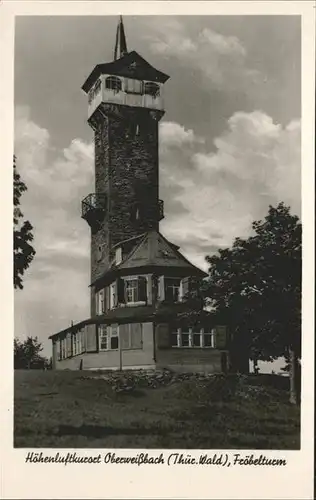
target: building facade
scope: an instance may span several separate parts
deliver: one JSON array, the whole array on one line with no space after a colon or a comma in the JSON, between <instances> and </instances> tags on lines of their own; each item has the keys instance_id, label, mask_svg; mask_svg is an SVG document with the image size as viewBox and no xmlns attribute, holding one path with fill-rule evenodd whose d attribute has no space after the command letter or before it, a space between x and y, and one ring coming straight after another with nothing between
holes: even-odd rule
<instances>
[{"instance_id":1,"label":"building facade","mask_svg":"<svg viewBox=\"0 0 316 500\"><path fill-rule=\"evenodd\" d=\"M219 372L228 368L226 328L197 321L193 326L184 320L188 293L193 280L205 277L205 273L188 261L179 251L179 247L166 239L159 231L159 223L164 217L164 203L159 198L159 122L164 114L163 99L164 85L169 77L153 67L135 51L128 52L122 19L120 19L117 30L113 62L97 65L81 87L88 97L88 122L94 132L95 158L95 192L88 195L82 202L82 216L89 224L91 235L91 297L89 318L51 336L53 351L53 368L58 369L118 369L169 368L175 370Z\"/></svg>"}]
</instances>

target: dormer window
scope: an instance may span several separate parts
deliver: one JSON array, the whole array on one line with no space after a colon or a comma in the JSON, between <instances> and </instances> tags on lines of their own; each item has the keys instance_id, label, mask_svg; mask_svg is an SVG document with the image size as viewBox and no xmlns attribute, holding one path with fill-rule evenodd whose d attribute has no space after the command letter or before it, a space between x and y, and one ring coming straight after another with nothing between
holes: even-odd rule
<instances>
[{"instance_id":1,"label":"dormer window","mask_svg":"<svg viewBox=\"0 0 316 500\"><path fill-rule=\"evenodd\" d=\"M160 89L158 84L151 82L146 82L144 88L144 93L153 97L158 97L160 94Z\"/></svg>"},{"instance_id":2,"label":"dormer window","mask_svg":"<svg viewBox=\"0 0 316 500\"><path fill-rule=\"evenodd\" d=\"M106 88L115 92L118 92L122 90L122 83L120 79L118 77L114 76L110 76L106 78L105 82L105 86Z\"/></svg>"}]
</instances>

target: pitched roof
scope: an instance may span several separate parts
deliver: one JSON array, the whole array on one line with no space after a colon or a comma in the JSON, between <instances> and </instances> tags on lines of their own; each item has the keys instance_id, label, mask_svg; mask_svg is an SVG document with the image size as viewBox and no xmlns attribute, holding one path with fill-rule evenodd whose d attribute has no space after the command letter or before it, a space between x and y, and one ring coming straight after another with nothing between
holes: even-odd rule
<instances>
[{"instance_id":1,"label":"pitched roof","mask_svg":"<svg viewBox=\"0 0 316 500\"><path fill-rule=\"evenodd\" d=\"M151 66L146 60L139 55L136 51L132 51L113 61L108 63L97 64L86 80L82 87L83 90L87 93L98 77L102 74L107 74L133 78L142 80L157 81L163 83L169 79L169 76Z\"/></svg>"},{"instance_id":2,"label":"pitched roof","mask_svg":"<svg viewBox=\"0 0 316 500\"><path fill-rule=\"evenodd\" d=\"M204 277L208 275L205 272L195 266L179 252L178 247L170 242L158 231L153 230L141 235L139 239L135 239L135 245L124 256L124 244L132 240L127 240L121 243L123 251L123 259L120 264L116 265L113 263L112 267L91 284L94 285L101 282L106 275L110 273L117 272L120 274L126 274L127 271L140 268L153 269L157 268L162 269L169 268L175 270L177 269L189 276L199 276ZM120 246L119 243L116 247Z\"/></svg>"}]
</instances>

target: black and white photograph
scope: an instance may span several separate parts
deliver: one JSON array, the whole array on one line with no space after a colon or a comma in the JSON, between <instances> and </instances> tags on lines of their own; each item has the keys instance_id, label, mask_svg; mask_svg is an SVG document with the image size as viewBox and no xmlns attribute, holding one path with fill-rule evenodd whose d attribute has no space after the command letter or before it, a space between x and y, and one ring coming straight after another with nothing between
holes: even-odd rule
<instances>
[{"instance_id":1,"label":"black and white photograph","mask_svg":"<svg viewBox=\"0 0 316 500\"><path fill-rule=\"evenodd\" d=\"M14 379L13 449L27 449L29 463L45 449L55 452L112 450L118 456L121 450L178 452L173 464L189 464L197 449L202 462L223 465L223 450L254 453L262 465L286 465L272 453L302 450L302 375L305 361L302 337L302 260L306 211L302 211L302 17L298 15L229 14L229 7L225 15L133 14L117 7L110 15L67 15L16 15L14 21L14 143L12 159L13 189L13 262L14 332L12 338Z\"/></svg>"},{"instance_id":2,"label":"black and white photograph","mask_svg":"<svg viewBox=\"0 0 316 500\"><path fill-rule=\"evenodd\" d=\"M14 183L16 201L15 252L16 323L14 351L15 375L15 446L47 447L244 448L299 449L300 443L299 389L301 320L300 67L300 17L133 17L113 16L101 18L19 18L16 25L15 82L15 136Z\"/></svg>"}]
</instances>

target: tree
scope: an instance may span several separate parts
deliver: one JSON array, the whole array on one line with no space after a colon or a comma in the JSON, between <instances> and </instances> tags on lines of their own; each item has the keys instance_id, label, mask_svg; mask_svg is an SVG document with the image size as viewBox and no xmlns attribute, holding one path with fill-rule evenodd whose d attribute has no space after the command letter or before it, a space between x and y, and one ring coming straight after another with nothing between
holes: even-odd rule
<instances>
[{"instance_id":1,"label":"tree","mask_svg":"<svg viewBox=\"0 0 316 500\"><path fill-rule=\"evenodd\" d=\"M43 351L42 344L39 342L37 337L27 337L27 339L23 342L16 338L14 340L14 369L37 369L47 367L49 363L47 359L39 354Z\"/></svg>"},{"instance_id":2,"label":"tree","mask_svg":"<svg viewBox=\"0 0 316 500\"><path fill-rule=\"evenodd\" d=\"M263 221L255 221L252 225L253 235L247 239L236 238L231 249L219 249L219 255L205 257L210 266L207 295L212 299L217 314L233 333L232 348L233 363L238 364L238 360L247 352L248 359L271 361L283 355L290 360L291 402L297 402L299 393L298 360L301 355L301 236L302 228L298 218L290 214L290 208L281 203L276 207L270 206L268 213Z\"/></svg>"},{"instance_id":3,"label":"tree","mask_svg":"<svg viewBox=\"0 0 316 500\"><path fill-rule=\"evenodd\" d=\"M30 243L33 241L32 226L28 220L23 221L23 214L20 209L20 200L22 195L27 189L27 188L17 171L16 164L16 158L14 155L13 162L13 176L14 188L13 192L14 210L13 220L14 226L14 235L13 233L14 242L13 246L14 250L14 288L23 289L23 281L22 277L25 271L29 266L35 255L35 251Z\"/></svg>"}]
</instances>

